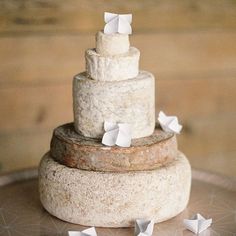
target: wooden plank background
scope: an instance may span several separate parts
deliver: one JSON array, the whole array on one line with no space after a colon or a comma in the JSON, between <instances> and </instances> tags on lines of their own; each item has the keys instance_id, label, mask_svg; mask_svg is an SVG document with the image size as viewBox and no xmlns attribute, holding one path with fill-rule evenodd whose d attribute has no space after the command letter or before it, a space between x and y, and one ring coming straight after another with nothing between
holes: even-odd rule
<instances>
[{"instance_id":1,"label":"wooden plank background","mask_svg":"<svg viewBox=\"0 0 236 236\"><path fill-rule=\"evenodd\" d=\"M103 11L133 12L133 29L134 33L130 38L132 44L141 50L140 68L153 72L156 77L156 112L163 110L170 114L177 114L184 126L183 132L178 138L180 147L188 156L193 166L229 175L236 176L236 102L236 2L231 0L182 0L178 1L164 0L136 0L126 1L70 0L66 1L58 0L1 0L0 5L0 110L0 171L8 171L37 165L42 155L48 150L51 135L53 128L63 123L72 121L72 104L71 85L73 75L84 70L84 49L94 47L94 33L103 27Z\"/></svg>"}]
</instances>

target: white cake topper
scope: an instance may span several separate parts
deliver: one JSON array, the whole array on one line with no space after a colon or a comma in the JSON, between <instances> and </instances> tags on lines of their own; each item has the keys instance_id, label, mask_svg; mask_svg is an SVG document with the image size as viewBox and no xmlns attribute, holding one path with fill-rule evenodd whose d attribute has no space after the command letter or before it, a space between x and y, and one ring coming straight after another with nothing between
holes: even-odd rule
<instances>
[{"instance_id":1,"label":"white cake topper","mask_svg":"<svg viewBox=\"0 0 236 236\"><path fill-rule=\"evenodd\" d=\"M104 128L105 132L103 136L102 141L103 144L108 146L112 146L116 145L122 147L130 147L131 143L131 132L130 125L126 123L117 123L105 121L104 124Z\"/></svg>"},{"instance_id":2,"label":"white cake topper","mask_svg":"<svg viewBox=\"0 0 236 236\"><path fill-rule=\"evenodd\" d=\"M194 215L191 219L184 219L184 226L189 230L196 234L199 234L208 228L212 223L212 219L205 219L202 215L198 213L199 214Z\"/></svg>"},{"instance_id":3,"label":"white cake topper","mask_svg":"<svg viewBox=\"0 0 236 236\"><path fill-rule=\"evenodd\" d=\"M104 14L104 20L106 24L105 23L104 32L106 34L111 34L115 33L126 34L131 34L132 32L131 24L132 20L132 14L117 14L106 12Z\"/></svg>"},{"instance_id":4,"label":"white cake topper","mask_svg":"<svg viewBox=\"0 0 236 236\"><path fill-rule=\"evenodd\" d=\"M175 116L168 116L162 111L160 111L158 116L158 120L162 129L166 132L170 132L179 134L182 128L182 124L181 126L178 122L178 118Z\"/></svg>"},{"instance_id":5,"label":"white cake topper","mask_svg":"<svg viewBox=\"0 0 236 236\"><path fill-rule=\"evenodd\" d=\"M137 236L151 236L153 232L154 225L154 221L153 220L137 219L135 223L135 231L134 235Z\"/></svg>"},{"instance_id":6,"label":"white cake topper","mask_svg":"<svg viewBox=\"0 0 236 236\"><path fill-rule=\"evenodd\" d=\"M94 227L90 227L92 228L89 228L80 232L81 231L68 231L68 235L71 236L97 236L97 235L96 231Z\"/></svg>"}]
</instances>

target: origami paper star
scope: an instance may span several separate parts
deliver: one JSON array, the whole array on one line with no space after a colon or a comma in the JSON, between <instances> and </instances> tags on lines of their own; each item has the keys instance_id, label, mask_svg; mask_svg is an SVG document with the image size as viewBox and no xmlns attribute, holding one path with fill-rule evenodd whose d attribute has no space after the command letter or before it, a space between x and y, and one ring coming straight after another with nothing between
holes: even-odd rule
<instances>
[{"instance_id":1,"label":"origami paper star","mask_svg":"<svg viewBox=\"0 0 236 236\"><path fill-rule=\"evenodd\" d=\"M206 219L201 215L199 213L195 215L190 219L184 219L184 226L189 230L196 234L198 234L202 232L208 228L212 223L212 219Z\"/></svg>"},{"instance_id":2,"label":"origami paper star","mask_svg":"<svg viewBox=\"0 0 236 236\"><path fill-rule=\"evenodd\" d=\"M178 118L175 116L166 116L164 112L162 111L160 111L158 118L158 120L162 129L166 132L170 132L179 134L182 128L182 124L181 126L178 122Z\"/></svg>"},{"instance_id":3,"label":"origami paper star","mask_svg":"<svg viewBox=\"0 0 236 236\"><path fill-rule=\"evenodd\" d=\"M154 221L153 220L137 219L135 223L135 236L151 236L153 232L154 225Z\"/></svg>"},{"instance_id":4,"label":"origami paper star","mask_svg":"<svg viewBox=\"0 0 236 236\"><path fill-rule=\"evenodd\" d=\"M131 132L130 125L125 123L117 123L104 121L104 128L105 132L103 136L102 141L103 144L108 146L112 146L116 145L122 147L130 147L131 143Z\"/></svg>"},{"instance_id":5,"label":"origami paper star","mask_svg":"<svg viewBox=\"0 0 236 236\"><path fill-rule=\"evenodd\" d=\"M68 234L70 236L97 236L97 235L96 231L94 227L90 227L92 228L89 228L80 232L81 231L69 231Z\"/></svg>"},{"instance_id":6,"label":"origami paper star","mask_svg":"<svg viewBox=\"0 0 236 236\"><path fill-rule=\"evenodd\" d=\"M132 32L131 24L132 20L132 14L117 14L106 12L104 14L104 20L106 24L105 23L104 32L106 34L111 34L115 33L126 34L131 34Z\"/></svg>"}]
</instances>

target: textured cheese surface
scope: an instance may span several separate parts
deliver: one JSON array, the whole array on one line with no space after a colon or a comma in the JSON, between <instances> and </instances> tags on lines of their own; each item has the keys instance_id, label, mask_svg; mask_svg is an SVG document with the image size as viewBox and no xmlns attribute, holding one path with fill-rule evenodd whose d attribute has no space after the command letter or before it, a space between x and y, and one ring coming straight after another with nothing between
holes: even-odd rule
<instances>
[{"instance_id":1,"label":"textured cheese surface","mask_svg":"<svg viewBox=\"0 0 236 236\"><path fill-rule=\"evenodd\" d=\"M174 160L178 151L176 138L174 134L164 132L160 129L155 129L152 135L144 138L134 139L132 141L131 147L125 148L121 148L117 146L109 147L104 146L99 139L95 139L87 138L75 132L73 123L71 123L60 126L54 130L50 148L50 155L57 161L67 166L81 169L101 171L118 171L123 172L133 170L151 170L164 165Z\"/></svg>"},{"instance_id":2,"label":"textured cheese surface","mask_svg":"<svg viewBox=\"0 0 236 236\"><path fill-rule=\"evenodd\" d=\"M94 80L107 81L126 80L137 76L139 72L139 63L140 51L134 47L130 47L129 51L124 54L112 56L104 56L97 53L95 49L89 49L85 52L86 66L86 70L89 76Z\"/></svg>"},{"instance_id":3,"label":"textured cheese surface","mask_svg":"<svg viewBox=\"0 0 236 236\"><path fill-rule=\"evenodd\" d=\"M152 219L156 222L160 222L171 218L182 212L188 203L191 181L191 169L188 161L183 154L178 153L176 160L165 166L152 171L118 172L101 172L81 170L67 167L56 162L47 153L42 160L39 169L39 189L41 202L46 210L53 215L65 221L83 225L107 227L122 227L133 226L134 220L138 218L143 218Z\"/></svg>"},{"instance_id":4,"label":"textured cheese surface","mask_svg":"<svg viewBox=\"0 0 236 236\"><path fill-rule=\"evenodd\" d=\"M129 35L125 34L118 34L120 33L112 34L105 34L101 31L99 31L96 35L96 51L98 54L110 56L127 53L129 49L130 45L129 40Z\"/></svg>"},{"instance_id":5,"label":"textured cheese surface","mask_svg":"<svg viewBox=\"0 0 236 236\"><path fill-rule=\"evenodd\" d=\"M129 80L108 82L106 81L98 81L87 78L86 73L82 73L76 76L75 77L73 83L73 97L74 119L75 130L86 137L97 138L101 138L104 132L103 126L105 121L128 123L131 124L132 138L138 138L147 136L153 133L155 126L155 83L153 75L149 72L141 71L136 78Z\"/></svg>"}]
</instances>

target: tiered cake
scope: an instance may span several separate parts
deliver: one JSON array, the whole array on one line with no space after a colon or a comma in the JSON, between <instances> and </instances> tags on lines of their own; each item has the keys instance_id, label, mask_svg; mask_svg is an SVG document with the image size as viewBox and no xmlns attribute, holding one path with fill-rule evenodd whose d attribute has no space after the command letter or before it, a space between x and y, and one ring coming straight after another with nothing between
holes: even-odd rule
<instances>
[{"instance_id":1,"label":"tiered cake","mask_svg":"<svg viewBox=\"0 0 236 236\"><path fill-rule=\"evenodd\" d=\"M135 219L140 218L152 219L156 222L160 222L175 216L185 208L188 202L191 182L191 170L188 160L177 148L176 138L174 134L165 132L155 126L155 91L154 77L151 73L144 71L139 71L139 61L140 53L138 49L130 46L128 35L116 33L112 34L105 34L101 31L96 34L96 48L87 50L85 54L86 64L86 71L75 76L73 84L73 95L74 123L62 125L54 130L51 145L51 149L42 159L39 169L39 189L41 202L46 210L53 215L63 220L74 223L91 226L112 227L126 227L133 226ZM130 147L123 148L116 146L110 147L102 145L101 140L104 133L104 121L118 122L130 124L132 133L132 143Z\"/></svg>"}]
</instances>

